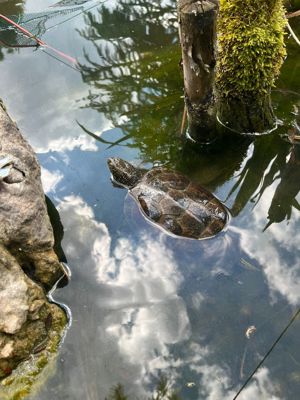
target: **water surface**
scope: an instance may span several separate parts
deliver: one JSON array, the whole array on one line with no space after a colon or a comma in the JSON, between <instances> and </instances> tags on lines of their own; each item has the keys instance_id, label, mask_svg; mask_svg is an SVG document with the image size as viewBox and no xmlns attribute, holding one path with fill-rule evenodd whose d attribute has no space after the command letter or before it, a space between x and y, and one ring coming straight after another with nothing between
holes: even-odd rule
<instances>
[{"instance_id":1,"label":"water surface","mask_svg":"<svg viewBox=\"0 0 300 400\"><path fill-rule=\"evenodd\" d=\"M187 400L231 400L290 321L300 304L299 230L300 226L300 147L286 139L297 118L297 109L300 105L299 48L288 38L288 56L272 97L275 113L282 123L274 134L247 141L231 138L222 148L211 151L184 144L180 137L180 127L183 110L182 83L174 1L125 0L100 2L66 2L50 8L54 1L29 0L24 2L8 1L0 3L0 12L8 15L40 13L31 22L31 29L37 29L45 42L79 60L78 70L64 59L56 60L52 51L29 48L0 48L1 96L10 113L37 153L41 164L44 190L59 212L64 231L56 219L56 236L63 237L62 247L73 276L69 285L55 292L55 299L68 305L72 312L72 323L61 347L56 370L43 388L30 400L104 400L114 385L121 384L130 399L145 399L151 396L161 377L166 377L170 386L178 392L178 397ZM172 237L146 221L126 191L113 187L105 161L112 156L119 156L140 166L165 165L181 171L210 190L226 204L232 215L228 230L212 239L199 241ZM299 318L290 327L238 398L243 399L299 399L300 366ZM254 325L257 330L247 339L246 331ZM300 36L296 19L291 23Z\"/></svg>"}]
</instances>

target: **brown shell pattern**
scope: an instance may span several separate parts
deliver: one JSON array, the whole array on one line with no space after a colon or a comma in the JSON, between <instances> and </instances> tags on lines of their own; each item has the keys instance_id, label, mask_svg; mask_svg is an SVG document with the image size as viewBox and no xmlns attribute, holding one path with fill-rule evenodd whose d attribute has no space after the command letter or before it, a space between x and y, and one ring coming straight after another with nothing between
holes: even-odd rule
<instances>
[{"instance_id":1,"label":"brown shell pattern","mask_svg":"<svg viewBox=\"0 0 300 400\"><path fill-rule=\"evenodd\" d=\"M131 194L139 203L147 217L168 231L176 235L198 239L206 238L214 236L222 230L228 221L228 212L224 205L211 193L197 184L190 181L187 177L182 174L177 172L173 172L163 168L154 168L145 174L139 183L131 190Z\"/></svg>"}]
</instances>

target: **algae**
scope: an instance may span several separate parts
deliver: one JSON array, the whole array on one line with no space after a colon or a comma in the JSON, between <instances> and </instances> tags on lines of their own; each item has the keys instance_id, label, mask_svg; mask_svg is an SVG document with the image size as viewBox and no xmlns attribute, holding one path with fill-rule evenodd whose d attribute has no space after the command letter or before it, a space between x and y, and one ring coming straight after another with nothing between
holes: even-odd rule
<instances>
[{"instance_id":1,"label":"algae","mask_svg":"<svg viewBox=\"0 0 300 400\"><path fill-rule=\"evenodd\" d=\"M51 304L52 312L51 330L48 333L48 339L45 343L45 347L41 350L37 349L37 354L31 354L26 361L22 362L9 376L0 381L0 396L1 400L20 400L31 394L38 392L38 391L51 376L53 376L56 370L56 363L59 347L67 325L67 317L64 311L54 304Z\"/></svg>"}]
</instances>

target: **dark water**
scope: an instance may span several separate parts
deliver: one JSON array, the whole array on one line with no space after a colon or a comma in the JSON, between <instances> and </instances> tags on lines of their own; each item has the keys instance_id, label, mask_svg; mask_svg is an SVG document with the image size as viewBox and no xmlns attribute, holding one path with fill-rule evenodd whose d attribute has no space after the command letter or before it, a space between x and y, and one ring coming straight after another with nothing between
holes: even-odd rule
<instances>
[{"instance_id":1,"label":"dark water","mask_svg":"<svg viewBox=\"0 0 300 400\"><path fill-rule=\"evenodd\" d=\"M114 385L121 384L130 399L145 399L151 396L162 375L182 400L231 400L290 321L300 304L299 230L300 226L300 145L292 145L286 138L295 123L300 102L299 47L288 39L288 56L273 96L274 109L282 124L275 133L244 143L234 138L213 152L193 148L183 144L179 137L183 109L182 84L179 66L180 55L175 20L174 1L125 0L100 2L62 2L61 6L75 8L47 8L53 1L28 0L28 2L0 1L0 12L7 15L48 11L47 18L31 21L31 30L38 25L43 40L80 61L79 71L53 58L57 54L31 48L0 49L1 95L10 113L37 153L41 164L45 192L59 212L64 232L56 219L56 235L63 238L62 246L73 276L69 285L55 292L54 299L68 305L72 312L72 323L61 348L56 369L48 381L30 400L104 400ZM227 231L210 240L198 241L170 237L146 221L125 191L112 187L106 161L110 156L118 156L145 166L164 164L182 171L215 193L231 209L232 217ZM298 319L290 326L238 399L298 399L300 388L300 326ZM247 339L245 331L253 325L257 330ZM299 20L290 21L300 37ZM65 11L53 16L53 10Z\"/></svg>"}]
</instances>

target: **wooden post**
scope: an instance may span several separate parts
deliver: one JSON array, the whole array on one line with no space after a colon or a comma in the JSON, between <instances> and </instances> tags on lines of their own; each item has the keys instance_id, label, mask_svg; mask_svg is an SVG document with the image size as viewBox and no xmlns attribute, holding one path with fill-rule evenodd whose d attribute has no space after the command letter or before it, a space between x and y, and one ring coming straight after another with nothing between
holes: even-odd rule
<instances>
[{"instance_id":1,"label":"wooden post","mask_svg":"<svg viewBox=\"0 0 300 400\"><path fill-rule=\"evenodd\" d=\"M218 0L178 0L178 9L179 33L182 50L182 61L184 78L185 98L185 103L188 111L189 129L188 133L196 141L208 143L215 139L215 127L216 121L215 114L214 87L214 80L216 60L216 31L218 7Z\"/></svg>"}]
</instances>

